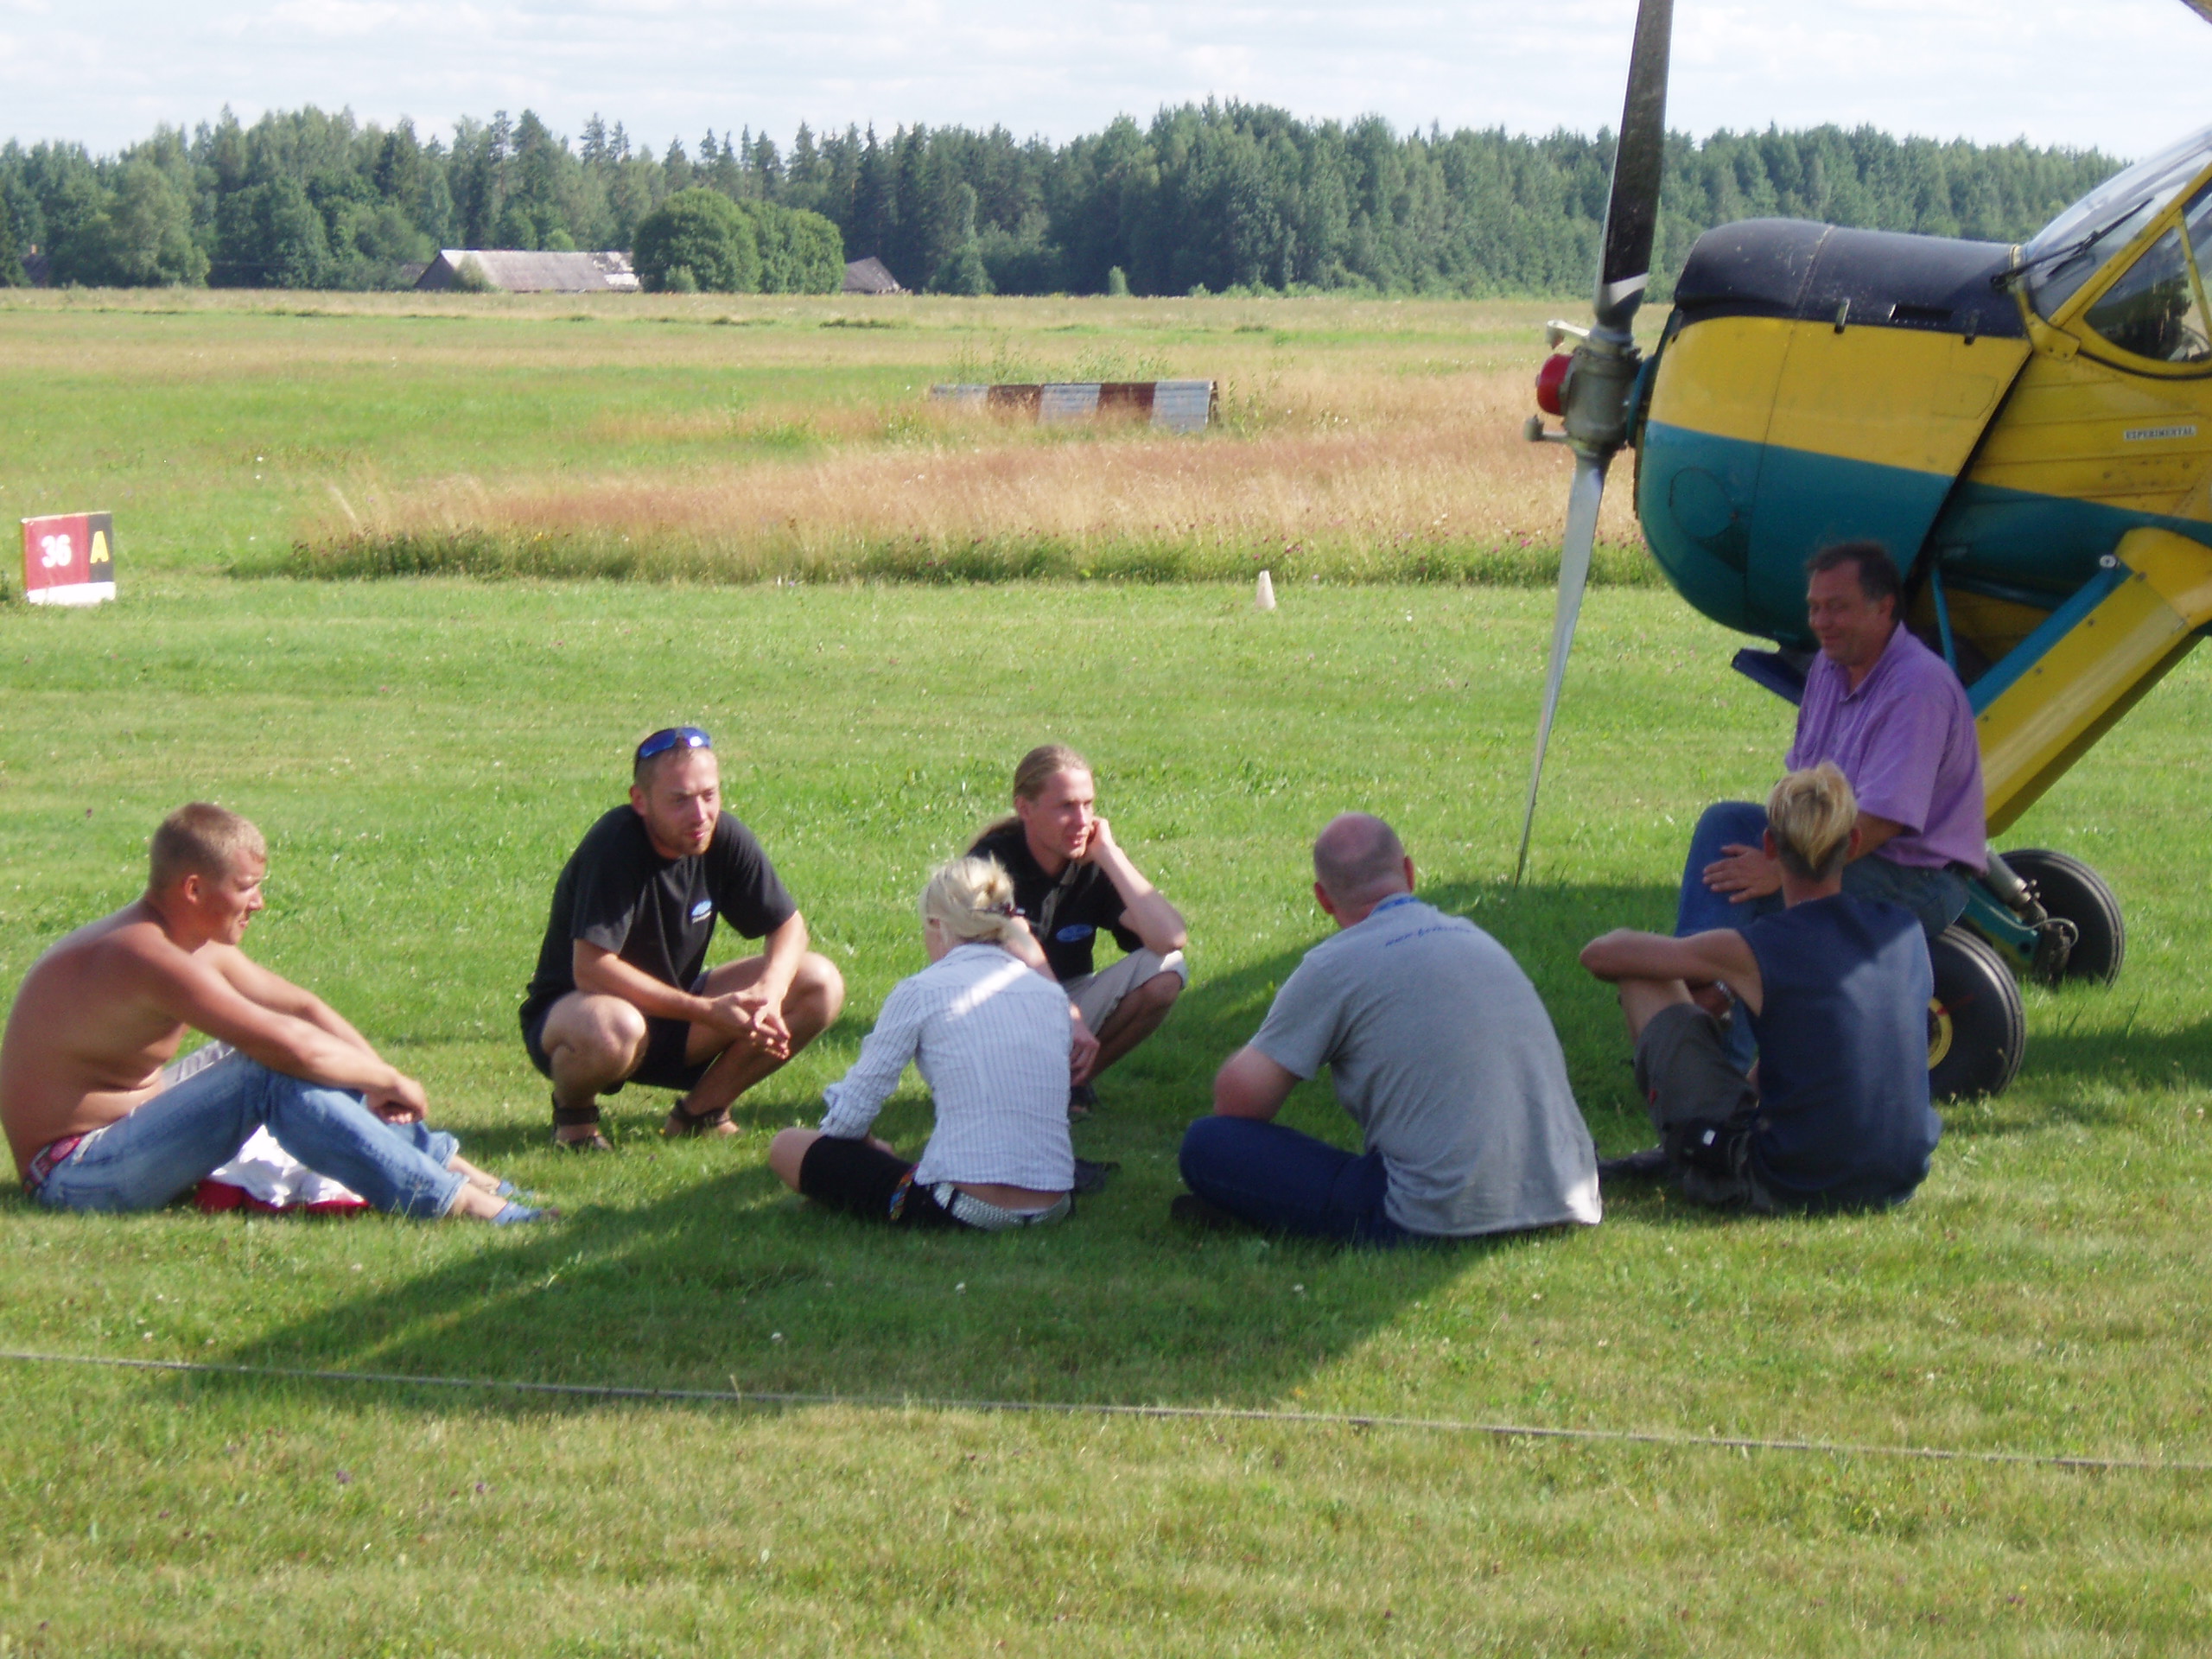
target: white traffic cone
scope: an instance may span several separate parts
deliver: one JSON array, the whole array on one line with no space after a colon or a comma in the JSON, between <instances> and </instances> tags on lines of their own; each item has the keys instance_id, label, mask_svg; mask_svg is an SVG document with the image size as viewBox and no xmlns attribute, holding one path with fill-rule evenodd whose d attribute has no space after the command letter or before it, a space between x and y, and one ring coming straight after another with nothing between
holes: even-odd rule
<instances>
[{"instance_id":1,"label":"white traffic cone","mask_svg":"<svg viewBox=\"0 0 2212 1659\"><path fill-rule=\"evenodd\" d=\"M1258 612L1271 612L1276 608L1276 602L1270 571L1262 569L1257 575L1254 607Z\"/></svg>"}]
</instances>

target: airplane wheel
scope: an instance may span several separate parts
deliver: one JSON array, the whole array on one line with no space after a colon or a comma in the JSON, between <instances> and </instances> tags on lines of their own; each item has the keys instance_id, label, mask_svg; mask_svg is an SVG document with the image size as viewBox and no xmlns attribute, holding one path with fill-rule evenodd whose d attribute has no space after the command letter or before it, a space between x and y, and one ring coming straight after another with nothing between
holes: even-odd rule
<instances>
[{"instance_id":1,"label":"airplane wheel","mask_svg":"<svg viewBox=\"0 0 2212 1659\"><path fill-rule=\"evenodd\" d=\"M2025 1041L2024 1013L2018 986L2001 957L1980 937L1954 925L1929 946L1935 992L1929 1011L1930 1095L1938 1100L2000 1094L2012 1080L2020 1065Z\"/></svg>"},{"instance_id":2,"label":"airplane wheel","mask_svg":"<svg viewBox=\"0 0 2212 1659\"><path fill-rule=\"evenodd\" d=\"M2117 978L2125 957L2125 930L2119 902L2110 888L2088 865L2065 854L2042 849L2005 852L2005 862L2031 887L2048 914L2073 923L2079 935L2056 982L2075 982L2108 984Z\"/></svg>"}]
</instances>

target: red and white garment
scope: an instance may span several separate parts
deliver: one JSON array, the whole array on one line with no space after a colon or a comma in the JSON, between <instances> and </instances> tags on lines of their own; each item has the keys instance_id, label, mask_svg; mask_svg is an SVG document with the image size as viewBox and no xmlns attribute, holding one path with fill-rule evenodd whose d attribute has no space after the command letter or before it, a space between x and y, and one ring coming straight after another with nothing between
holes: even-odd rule
<instances>
[{"instance_id":1,"label":"red and white garment","mask_svg":"<svg viewBox=\"0 0 2212 1659\"><path fill-rule=\"evenodd\" d=\"M365 1201L336 1181L310 1170L285 1151L264 1127L258 1128L233 1158L200 1182L194 1199L199 1209L211 1213L238 1210L264 1213L349 1214L369 1208Z\"/></svg>"}]
</instances>

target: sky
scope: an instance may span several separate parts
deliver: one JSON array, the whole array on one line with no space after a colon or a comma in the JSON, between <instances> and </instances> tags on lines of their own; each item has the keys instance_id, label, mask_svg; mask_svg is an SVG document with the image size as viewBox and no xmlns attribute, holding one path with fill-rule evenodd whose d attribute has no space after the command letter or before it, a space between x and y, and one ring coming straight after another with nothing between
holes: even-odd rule
<instances>
[{"instance_id":1,"label":"sky","mask_svg":"<svg viewBox=\"0 0 2212 1659\"><path fill-rule=\"evenodd\" d=\"M0 0L0 138L73 140L106 154L167 124L189 126L229 106L248 123L264 110L313 104L385 124L408 115L427 137L463 117L534 109L555 130L573 136L594 111L655 146L749 125L786 143L797 125L958 124L1064 140L1168 105L1213 97L1274 105L1310 118L1382 114L1395 125L1592 130L1618 123L1635 0L1381 0L1372 4L1133 3L1131 0ZM1669 124L1703 137L1714 130L1870 124L1894 133L2069 145L2133 158L2212 121L2212 27L2177 0L1676 0Z\"/></svg>"}]
</instances>

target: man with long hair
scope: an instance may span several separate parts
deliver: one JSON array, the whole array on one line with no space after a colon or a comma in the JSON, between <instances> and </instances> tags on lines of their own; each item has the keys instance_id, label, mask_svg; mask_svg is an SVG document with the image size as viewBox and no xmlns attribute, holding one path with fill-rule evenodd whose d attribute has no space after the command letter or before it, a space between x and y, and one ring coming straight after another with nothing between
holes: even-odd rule
<instances>
[{"instance_id":1,"label":"man with long hair","mask_svg":"<svg viewBox=\"0 0 2212 1659\"><path fill-rule=\"evenodd\" d=\"M1084 1116L1096 1103L1090 1082L1158 1030L1188 982L1183 919L1116 843L1108 820L1097 815L1092 770L1081 754L1062 744L1047 744L1031 750L1016 766L1013 791L1014 813L988 827L968 850L970 855L995 859L1013 879L1016 906L1028 924L1027 937L1011 948L1066 991L1077 1020L1070 1103L1071 1116ZM1103 928L1126 954L1102 969L1094 959L1095 939Z\"/></svg>"}]
</instances>

